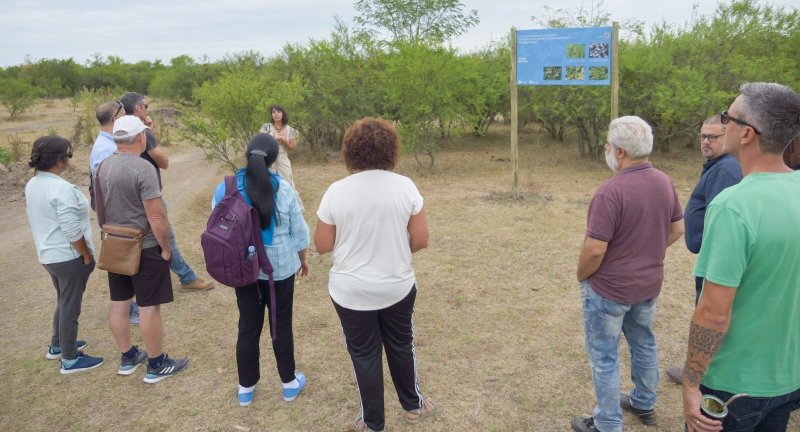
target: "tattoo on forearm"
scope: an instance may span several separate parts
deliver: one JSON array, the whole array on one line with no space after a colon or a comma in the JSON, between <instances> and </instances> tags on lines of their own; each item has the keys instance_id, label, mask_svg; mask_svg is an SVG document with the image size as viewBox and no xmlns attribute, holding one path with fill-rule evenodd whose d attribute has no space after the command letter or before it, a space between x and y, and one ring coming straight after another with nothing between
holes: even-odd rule
<instances>
[{"instance_id":1,"label":"tattoo on forearm","mask_svg":"<svg viewBox=\"0 0 800 432\"><path fill-rule=\"evenodd\" d=\"M688 361L688 359L684 368L684 375L683 380L698 386L704 376L706 367L696 362Z\"/></svg>"},{"instance_id":2,"label":"tattoo on forearm","mask_svg":"<svg viewBox=\"0 0 800 432\"><path fill-rule=\"evenodd\" d=\"M687 358L684 370L684 381L697 385L702 379L709 364L718 351L725 337L726 333L704 327L692 322L690 328Z\"/></svg>"}]
</instances>

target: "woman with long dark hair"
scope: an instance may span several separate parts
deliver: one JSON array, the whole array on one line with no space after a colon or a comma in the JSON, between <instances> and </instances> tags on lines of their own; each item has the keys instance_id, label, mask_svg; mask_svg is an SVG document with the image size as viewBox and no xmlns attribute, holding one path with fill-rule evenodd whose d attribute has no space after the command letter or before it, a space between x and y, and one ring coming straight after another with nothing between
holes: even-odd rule
<instances>
[{"instance_id":1,"label":"woman with long dark hair","mask_svg":"<svg viewBox=\"0 0 800 432\"><path fill-rule=\"evenodd\" d=\"M295 275L304 276L308 273L306 250L310 240L309 229L303 217L294 189L283 179L269 169L275 162L280 147L272 135L258 134L250 140L245 154L247 166L236 171L237 187L244 200L258 211L263 245L274 271L277 336L272 343L278 371L283 385L283 397L285 401L293 401L306 384L305 375L295 372L295 364L292 325L293 294ZM264 274L257 283L235 288L239 313L239 328L236 353L239 380L238 399L240 405L246 406L252 403L255 386L260 379L259 344L265 318L265 308L269 309L270 301L269 283ZM212 209L225 196L225 182L217 186L212 204Z\"/></svg>"},{"instance_id":2,"label":"woman with long dark hair","mask_svg":"<svg viewBox=\"0 0 800 432\"><path fill-rule=\"evenodd\" d=\"M289 121L289 116L283 107L279 105L273 105L269 107L270 121L262 126L259 132L268 134L275 138L279 146L279 152L275 163L273 169L296 190L293 174L291 162L288 157L288 152L292 151L296 148L297 138L297 133L295 129L288 125ZM298 192L298 200L302 209L303 205Z\"/></svg>"},{"instance_id":3,"label":"woman with long dark hair","mask_svg":"<svg viewBox=\"0 0 800 432\"><path fill-rule=\"evenodd\" d=\"M53 319L53 332L46 359L61 359L60 374L69 374L93 369L103 364L103 358L90 356L83 353L86 342L77 339L82 300L88 279L95 266L92 232L89 220L89 203L80 189L60 176L68 168L72 153L71 143L66 139L56 136L47 136L36 139L33 144L29 166L35 169L33 178L26 184L25 193L27 213L39 261L50 275L56 291L57 301Z\"/></svg>"}]
</instances>

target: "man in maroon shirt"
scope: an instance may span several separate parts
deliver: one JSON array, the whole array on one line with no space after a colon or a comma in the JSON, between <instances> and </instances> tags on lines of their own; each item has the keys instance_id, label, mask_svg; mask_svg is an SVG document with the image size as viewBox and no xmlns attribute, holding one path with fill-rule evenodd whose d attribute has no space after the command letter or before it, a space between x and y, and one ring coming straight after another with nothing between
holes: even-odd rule
<instances>
[{"instance_id":1,"label":"man in maroon shirt","mask_svg":"<svg viewBox=\"0 0 800 432\"><path fill-rule=\"evenodd\" d=\"M674 187L669 177L653 167L648 160L653 140L651 127L639 117L628 116L616 119L610 123L606 148L606 163L616 174L597 189L589 207L586 236L579 260L577 274L583 300L586 347L591 366L597 404L590 418L575 417L570 424L575 431L622 431L622 408L634 413L643 424L655 425L655 391L659 379L657 347L652 329L656 300L660 292L664 274L663 265L666 249L684 234L683 213ZM623 332L631 351L633 390L628 394L620 395L619 343Z\"/></svg>"}]
</instances>

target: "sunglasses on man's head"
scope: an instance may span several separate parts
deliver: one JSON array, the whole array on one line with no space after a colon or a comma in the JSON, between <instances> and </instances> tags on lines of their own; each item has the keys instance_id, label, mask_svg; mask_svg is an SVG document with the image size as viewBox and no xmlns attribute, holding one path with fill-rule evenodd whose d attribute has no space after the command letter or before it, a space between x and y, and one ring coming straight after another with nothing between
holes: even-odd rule
<instances>
[{"instance_id":1,"label":"sunglasses on man's head","mask_svg":"<svg viewBox=\"0 0 800 432\"><path fill-rule=\"evenodd\" d=\"M119 114L122 110L124 108L123 104L119 101L116 101L117 105L118 103L118 108L117 110L112 118L112 120L118 118Z\"/></svg>"},{"instance_id":2,"label":"sunglasses on man's head","mask_svg":"<svg viewBox=\"0 0 800 432\"><path fill-rule=\"evenodd\" d=\"M761 134L759 130L756 127L745 121L731 116L729 115L727 110L719 114L722 125L726 125L731 121L740 125L745 126L752 128L755 133L759 135Z\"/></svg>"}]
</instances>

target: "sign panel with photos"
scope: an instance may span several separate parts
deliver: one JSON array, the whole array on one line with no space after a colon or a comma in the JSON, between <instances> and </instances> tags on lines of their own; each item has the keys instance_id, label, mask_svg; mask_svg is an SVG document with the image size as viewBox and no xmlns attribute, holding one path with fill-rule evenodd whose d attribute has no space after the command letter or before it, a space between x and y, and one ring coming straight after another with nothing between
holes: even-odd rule
<instances>
[{"instance_id":1,"label":"sign panel with photos","mask_svg":"<svg viewBox=\"0 0 800 432\"><path fill-rule=\"evenodd\" d=\"M519 30L516 35L517 47L517 85L610 85L612 32L612 27L598 27L594 28L572 28L529 30Z\"/></svg>"}]
</instances>

